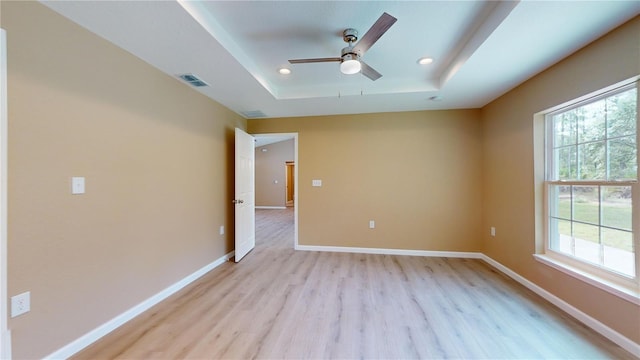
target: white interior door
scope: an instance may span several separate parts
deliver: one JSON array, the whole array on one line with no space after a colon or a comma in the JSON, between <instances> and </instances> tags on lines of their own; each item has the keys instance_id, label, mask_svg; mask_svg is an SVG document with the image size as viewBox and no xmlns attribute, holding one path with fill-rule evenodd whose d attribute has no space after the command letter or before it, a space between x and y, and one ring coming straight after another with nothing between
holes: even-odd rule
<instances>
[{"instance_id":1,"label":"white interior door","mask_svg":"<svg viewBox=\"0 0 640 360\"><path fill-rule=\"evenodd\" d=\"M255 247L255 195L254 191L255 173L255 166L254 137L240 129L236 128L235 131L235 195L234 199L235 209L235 262L238 262Z\"/></svg>"}]
</instances>

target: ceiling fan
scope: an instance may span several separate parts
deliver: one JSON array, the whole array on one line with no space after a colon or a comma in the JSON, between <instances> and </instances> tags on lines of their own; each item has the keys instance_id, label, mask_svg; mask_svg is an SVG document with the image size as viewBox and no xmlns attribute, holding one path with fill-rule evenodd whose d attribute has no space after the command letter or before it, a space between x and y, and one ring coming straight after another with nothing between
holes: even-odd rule
<instances>
[{"instance_id":1,"label":"ceiling fan","mask_svg":"<svg viewBox=\"0 0 640 360\"><path fill-rule=\"evenodd\" d=\"M398 19L385 12L364 35L357 44L353 45L358 39L358 32L354 29L350 28L343 30L343 39L349 45L341 50L341 57L325 58L295 59L289 60L290 65L291 64L330 62L340 62L340 69L343 74L354 74L360 72L365 76L374 81L380 78L382 75L360 59L364 54Z\"/></svg>"}]
</instances>

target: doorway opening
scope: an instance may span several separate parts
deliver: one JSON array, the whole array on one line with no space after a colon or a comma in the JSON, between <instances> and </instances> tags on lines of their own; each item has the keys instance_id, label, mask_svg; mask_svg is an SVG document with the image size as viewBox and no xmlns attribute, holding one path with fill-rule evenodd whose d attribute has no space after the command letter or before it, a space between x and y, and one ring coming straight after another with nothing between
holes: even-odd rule
<instances>
[{"instance_id":1,"label":"doorway opening","mask_svg":"<svg viewBox=\"0 0 640 360\"><path fill-rule=\"evenodd\" d=\"M285 164L286 171L285 178L286 182L285 187L285 202L287 207L291 207L295 205L295 186L296 188L295 181L295 161L287 161Z\"/></svg>"},{"instance_id":2,"label":"doorway opening","mask_svg":"<svg viewBox=\"0 0 640 360\"><path fill-rule=\"evenodd\" d=\"M293 229L293 249L298 248L298 213L299 205L298 188L297 184L299 163L298 156L298 133L276 133L274 134L252 134L255 139L255 145L256 149L269 145L283 142L293 140L293 159L288 159L284 161L285 168L284 175L284 194L279 192L278 196L283 198L282 206L260 206L260 211L270 211L270 209L281 210L286 209L293 210L293 220L294 224ZM275 169L277 173L282 174L282 161L276 166L281 170ZM276 180L268 179L268 183L275 183ZM257 157L256 159L256 168L259 166ZM258 182L258 174L256 174L256 185Z\"/></svg>"}]
</instances>

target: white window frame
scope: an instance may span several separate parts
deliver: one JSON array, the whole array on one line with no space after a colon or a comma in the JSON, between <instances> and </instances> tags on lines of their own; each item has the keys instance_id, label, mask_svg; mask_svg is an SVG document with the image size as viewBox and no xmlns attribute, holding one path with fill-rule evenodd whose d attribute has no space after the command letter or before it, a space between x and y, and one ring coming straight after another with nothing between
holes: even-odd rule
<instances>
[{"instance_id":1,"label":"white window frame","mask_svg":"<svg viewBox=\"0 0 640 360\"><path fill-rule=\"evenodd\" d=\"M619 86L611 87L577 100L572 101L543 113L545 130L544 179L544 256L536 255L536 259L544 263L620 296L631 299L636 303L640 302L639 288L640 284L640 186L637 179L632 181L580 181L550 180L551 170L550 158L553 150L554 129L550 124L553 115L575 109L625 91L635 87L637 91L636 108L640 109L640 83L635 79ZM550 193L549 188L553 185L589 185L630 186L632 190L632 227L635 264L635 277L629 277L554 250L550 245ZM636 110L636 147L640 142L640 111ZM636 162L640 157L640 151L637 150Z\"/></svg>"}]
</instances>

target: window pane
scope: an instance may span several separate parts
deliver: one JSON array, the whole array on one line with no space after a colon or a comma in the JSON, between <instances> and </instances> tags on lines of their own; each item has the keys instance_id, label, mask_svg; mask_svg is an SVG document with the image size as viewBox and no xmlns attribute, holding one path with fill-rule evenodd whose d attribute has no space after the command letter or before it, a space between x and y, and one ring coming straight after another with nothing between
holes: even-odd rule
<instances>
[{"instance_id":1,"label":"window pane","mask_svg":"<svg viewBox=\"0 0 640 360\"><path fill-rule=\"evenodd\" d=\"M577 180L577 146L568 146L570 147L565 147L554 149L554 156L557 160L556 162L557 166L556 171L557 176L557 180Z\"/></svg>"},{"instance_id":2,"label":"window pane","mask_svg":"<svg viewBox=\"0 0 640 360\"><path fill-rule=\"evenodd\" d=\"M550 221L550 232L551 240L549 245L551 249L571 255L573 255L572 245L571 230L571 223L570 221L551 218Z\"/></svg>"},{"instance_id":3,"label":"window pane","mask_svg":"<svg viewBox=\"0 0 640 360\"><path fill-rule=\"evenodd\" d=\"M573 225L575 248L575 256L579 258L596 264L600 263L599 227L594 225L583 224L574 222Z\"/></svg>"},{"instance_id":4,"label":"window pane","mask_svg":"<svg viewBox=\"0 0 640 360\"><path fill-rule=\"evenodd\" d=\"M574 114L570 113L563 113L553 117L555 138L554 141L554 146L557 147L569 145L576 144L576 138L577 134L576 129L576 118Z\"/></svg>"},{"instance_id":5,"label":"window pane","mask_svg":"<svg viewBox=\"0 0 640 360\"><path fill-rule=\"evenodd\" d=\"M578 114L578 142L581 143L591 141L602 140L605 136L605 100L601 100L593 103L582 106L573 110Z\"/></svg>"},{"instance_id":6,"label":"window pane","mask_svg":"<svg viewBox=\"0 0 640 360\"><path fill-rule=\"evenodd\" d=\"M602 225L621 229L632 230L632 207L631 186L602 186Z\"/></svg>"},{"instance_id":7,"label":"window pane","mask_svg":"<svg viewBox=\"0 0 640 360\"><path fill-rule=\"evenodd\" d=\"M607 247L613 248L624 251L629 252L633 252L633 240L631 231L626 231L603 228L603 244Z\"/></svg>"},{"instance_id":8,"label":"window pane","mask_svg":"<svg viewBox=\"0 0 640 360\"><path fill-rule=\"evenodd\" d=\"M571 219L571 186L552 185L554 186L550 186L550 197L549 202L550 212L551 216L552 216L569 220Z\"/></svg>"},{"instance_id":9,"label":"window pane","mask_svg":"<svg viewBox=\"0 0 640 360\"><path fill-rule=\"evenodd\" d=\"M606 99L607 113L607 121L608 137L614 137L635 134L636 130L636 111L637 91L635 88L610 97Z\"/></svg>"},{"instance_id":10,"label":"window pane","mask_svg":"<svg viewBox=\"0 0 640 360\"><path fill-rule=\"evenodd\" d=\"M609 140L609 180L633 180L637 179L637 167L636 138L634 134L633 136L627 136Z\"/></svg>"},{"instance_id":11,"label":"window pane","mask_svg":"<svg viewBox=\"0 0 640 360\"><path fill-rule=\"evenodd\" d=\"M631 232L609 229L603 228L603 260L604 266L621 273L630 276L635 276L635 262L633 250L633 237Z\"/></svg>"},{"instance_id":12,"label":"window pane","mask_svg":"<svg viewBox=\"0 0 640 360\"><path fill-rule=\"evenodd\" d=\"M605 142L597 142L584 144L578 146L578 156L579 160L578 169L578 175L580 180L604 180L606 177L606 162Z\"/></svg>"},{"instance_id":13,"label":"window pane","mask_svg":"<svg viewBox=\"0 0 640 360\"><path fill-rule=\"evenodd\" d=\"M573 211L573 220L591 223L597 225L600 223L599 194L599 190L598 186L574 186L573 189L574 196Z\"/></svg>"},{"instance_id":14,"label":"window pane","mask_svg":"<svg viewBox=\"0 0 640 360\"><path fill-rule=\"evenodd\" d=\"M566 108L563 112L547 115L546 122L552 131L547 156L547 180L557 182L553 185L548 185L548 243L550 249L605 269L629 276L635 276L635 262L638 255L634 247L635 231L633 221L638 215L632 213L632 186L620 182L638 180L637 97L637 85L584 101Z\"/></svg>"},{"instance_id":15,"label":"window pane","mask_svg":"<svg viewBox=\"0 0 640 360\"><path fill-rule=\"evenodd\" d=\"M575 239L579 239L593 243L599 244L599 235L600 227L596 225L585 224L574 222L573 225L573 236Z\"/></svg>"}]
</instances>

